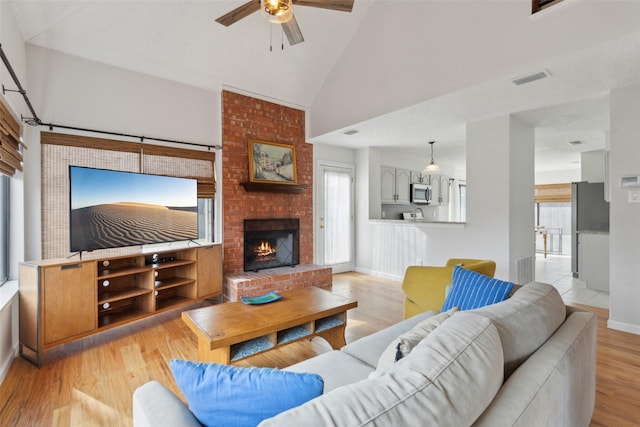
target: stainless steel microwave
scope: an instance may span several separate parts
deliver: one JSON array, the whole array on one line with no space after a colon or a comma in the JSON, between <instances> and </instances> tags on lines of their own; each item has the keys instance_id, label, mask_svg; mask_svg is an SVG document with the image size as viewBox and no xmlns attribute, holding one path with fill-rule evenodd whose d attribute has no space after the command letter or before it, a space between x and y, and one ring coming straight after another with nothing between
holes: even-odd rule
<instances>
[{"instance_id":1,"label":"stainless steel microwave","mask_svg":"<svg viewBox=\"0 0 640 427\"><path fill-rule=\"evenodd\" d=\"M411 184L411 202L418 204L427 204L431 203L432 197L432 190L430 185L423 184L419 184L415 183L416 184Z\"/></svg>"}]
</instances>

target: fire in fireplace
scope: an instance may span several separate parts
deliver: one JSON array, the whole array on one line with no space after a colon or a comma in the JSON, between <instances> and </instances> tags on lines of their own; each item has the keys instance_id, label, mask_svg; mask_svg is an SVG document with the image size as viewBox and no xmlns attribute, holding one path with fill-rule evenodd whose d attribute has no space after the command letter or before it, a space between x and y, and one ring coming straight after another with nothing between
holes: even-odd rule
<instances>
[{"instance_id":1,"label":"fire in fireplace","mask_svg":"<svg viewBox=\"0 0 640 427\"><path fill-rule=\"evenodd\" d=\"M244 220L244 271L253 271L284 266L291 266L299 264L299 220L295 218L287 218L283 219L258 219Z\"/></svg>"}]
</instances>

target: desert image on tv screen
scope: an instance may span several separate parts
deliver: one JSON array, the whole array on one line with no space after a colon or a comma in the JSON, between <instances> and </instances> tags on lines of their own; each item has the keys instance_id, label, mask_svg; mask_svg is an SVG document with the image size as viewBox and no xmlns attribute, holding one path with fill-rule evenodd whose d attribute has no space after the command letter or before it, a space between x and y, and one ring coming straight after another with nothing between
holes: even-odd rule
<instances>
[{"instance_id":1,"label":"desert image on tv screen","mask_svg":"<svg viewBox=\"0 0 640 427\"><path fill-rule=\"evenodd\" d=\"M193 179L179 178L71 166L70 171L71 202L70 217L70 248L72 252L107 248L198 239L197 212L197 181Z\"/></svg>"}]
</instances>

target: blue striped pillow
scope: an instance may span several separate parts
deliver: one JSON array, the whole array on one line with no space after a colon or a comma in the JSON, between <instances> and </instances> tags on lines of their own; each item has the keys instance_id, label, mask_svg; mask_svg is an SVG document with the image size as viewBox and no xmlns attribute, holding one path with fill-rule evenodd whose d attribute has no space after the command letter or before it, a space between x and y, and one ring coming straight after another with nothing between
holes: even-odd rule
<instances>
[{"instance_id":1,"label":"blue striped pillow","mask_svg":"<svg viewBox=\"0 0 640 427\"><path fill-rule=\"evenodd\" d=\"M455 266L452 279L452 286L440 311L443 312L457 306L461 310L469 310L500 302L506 299L513 288L514 284L510 282L506 282L469 270L467 270L459 266Z\"/></svg>"}]
</instances>

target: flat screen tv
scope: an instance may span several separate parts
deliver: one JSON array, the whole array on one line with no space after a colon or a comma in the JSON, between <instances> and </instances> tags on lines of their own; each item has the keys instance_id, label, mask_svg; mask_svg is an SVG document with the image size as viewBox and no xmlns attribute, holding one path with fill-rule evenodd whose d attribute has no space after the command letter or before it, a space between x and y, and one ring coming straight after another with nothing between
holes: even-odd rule
<instances>
[{"instance_id":1,"label":"flat screen tv","mask_svg":"<svg viewBox=\"0 0 640 427\"><path fill-rule=\"evenodd\" d=\"M198 239L197 194L197 180L192 179L73 166L69 167L70 188L70 252L78 252L109 248L190 240Z\"/></svg>"}]
</instances>

